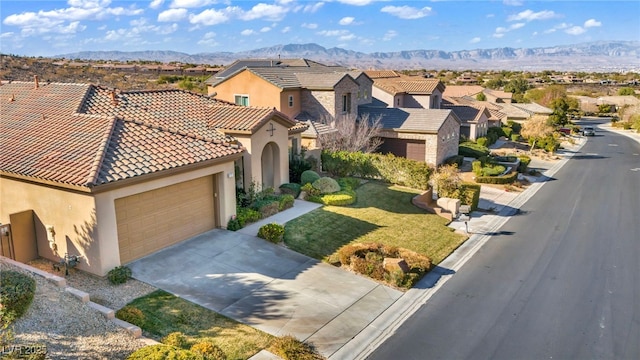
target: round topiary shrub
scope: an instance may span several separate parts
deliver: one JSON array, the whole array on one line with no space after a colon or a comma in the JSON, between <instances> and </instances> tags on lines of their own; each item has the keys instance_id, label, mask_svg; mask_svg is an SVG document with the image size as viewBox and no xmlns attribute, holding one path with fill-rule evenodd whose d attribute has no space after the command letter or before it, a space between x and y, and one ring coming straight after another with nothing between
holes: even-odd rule
<instances>
[{"instance_id":1,"label":"round topiary shrub","mask_svg":"<svg viewBox=\"0 0 640 360\"><path fill-rule=\"evenodd\" d=\"M312 170L305 170L301 175L301 185L305 185L305 184L309 183L313 184L316 180L320 179L320 175L316 172Z\"/></svg>"},{"instance_id":2,"label":"round topiary shrub","mask_svg":"<svg viewBox=\"0 0 640 360\"><path fill-rule=\"evenodd\" d=\"M337 181L329 177L323 177L315 181L312 185L317 189L323 194L328 194L337 192L341 190L340 186Z\"/></svg>"},{"instance_id":3,"label":"round topiary shrub","mask_svg":"<svg viewBox=\"0 0 640 360\"><path fill-rule=\"evenodd\" d=\"M144 324L145 320L144 314L141 310L134 306L130 305L127 305L115 312L116 318L127 322L140 327Z\"/></svg>"},{"instance_id":4,"label":"round topiary shrub","mask_svg":"<svg viewBox=\"0 0 640 360\"><path fill-rule=\"evenodd\" d=\"M162 344L146 346L137 350L127 357L127 360L137 360L160 359L191 360L204 360L204 357L191 351L177 348L173 346Z\"/></svg>"},{"instance_id":5,"label":"round topiary shrub","mask_svg":"<svg viewBox=\"0 0 640 360\"><path fill-rule=\"evenodd\" d=\"M126 266L118 266L108 272L107 276L109 280L112 284L120 284L124 283L131 277L132 273L131 269Z\"/></svg>"},{"instance_id":6,"label":"round topiary shrub","mask_svg":"<svg viewBox=\"0 0 640 360\"><path fill-rule=\"evenodd\" d=\"M274 243L278 243L282 240L284 233L284 226L276 223L271 223L262 226L258 232L258 237L262 238Z\"/></svg>"},{"instance_id":7,"label":"round topiary shrub","mask_svg":"<svg viewBox=\"0 0 640 360\"><path fill-rule=\"evenodd\" d=\"M2 308L2 316L0 319L0 325L7 323L19 318L27 311L33 300L36 288L36 283L34 279L23 273L11 270L0 271L0 308Z\"/></svg>"},{"instance_id":8,"label":"round topiary shrub","mask_svg":"<svg viewBox=\"0 0 640 360\"><path fill-rule=\"evenodd\" d=\"M207 360L226 360L227 356L220 347L210 342L204 341L196 343L192 346L190 350L194 353L201 355Z\"/></svg>"},{"instance_id":9,"label":"round topiary shrub","mask_svg":"<svg viewBox=\"0 0 640 360\"><path fill-rule=\"evenodd\" d=\"M162 338L161 342L166 345L168 345L179 348L187 348L189 345L187 337L182 333L180 332L173 332Z\"/></svg>"}]
</instances>

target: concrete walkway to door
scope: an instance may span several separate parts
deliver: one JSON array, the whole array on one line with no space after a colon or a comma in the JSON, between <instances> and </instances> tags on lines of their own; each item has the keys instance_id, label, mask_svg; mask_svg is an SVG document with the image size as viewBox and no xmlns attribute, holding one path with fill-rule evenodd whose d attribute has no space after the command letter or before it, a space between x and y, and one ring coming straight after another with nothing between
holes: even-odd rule
<instances>
[{"instance_id":1,"label":"concrete walkway to door","mask_svg":"<svg viewBox=\"0 0 640 360\"><path fill-rule=\"evenodd\" d=\"M379 284L364 277L353 274L250 235L224 230L213 230L177 244L129 264L135 278L273 335L295 335L298 339L312 342L324 356L329 357L365 328L401 296L402 292Z\"/></svg>"}]
</instances>

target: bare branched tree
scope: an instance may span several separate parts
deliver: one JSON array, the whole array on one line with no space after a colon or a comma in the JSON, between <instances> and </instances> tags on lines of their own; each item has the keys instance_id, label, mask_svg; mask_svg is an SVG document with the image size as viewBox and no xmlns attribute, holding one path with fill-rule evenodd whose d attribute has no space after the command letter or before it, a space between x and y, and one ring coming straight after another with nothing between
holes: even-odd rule
<instances>
[{"instance_id":1,"label":"bare branched tree","mask_svg":"<svg viewBox=\"0 0 640 360\"><path fill-rule=\"evenodd\" d=\"M522 127L521 134L524 137L528 139L533 139L531 147L531 152L535 147L535 145L538 140L552 134L554 130L554 127L548 124L548 118L544 116L539 115L535 115L525 122Z\"/></svg>"},{"instance_id":2,"label":"bare branched tree","mask_svg":"<svg viewBox=\"0 0 640 360\"><path fill-rule=\"evenodd\" d=\"M368 114L359 117L351 116L342 118L334 121L334 127L336 131L325 134L321 134L318 139L323 149L331 151L345 151L354 152L361 151L365 153L369 153L373 152L381 145L382 141L379 136L382 128L381 120L381 116L371 119ZM330 123L330 121L325 122Z\"/></svg>"}]
</instances>

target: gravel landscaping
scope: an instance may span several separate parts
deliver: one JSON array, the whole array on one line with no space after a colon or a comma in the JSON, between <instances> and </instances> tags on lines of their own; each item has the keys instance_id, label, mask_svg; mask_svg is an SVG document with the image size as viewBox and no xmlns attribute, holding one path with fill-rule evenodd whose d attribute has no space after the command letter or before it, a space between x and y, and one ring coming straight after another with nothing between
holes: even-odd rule
<instances>
[{"instance_id":1,"label":"gravel landscaping","mask_svg":"<svg viewBox=\"0 0 640 360\"><path fill-rule=\"evenodd\" d=\"M23 345L45 344L47 348L47 358L54 359L124 359L135 350L146 345L145 340L136 339L126 331L104 317L61 288L39 276L1 261L0 269L16 270L29 275L36 280L36 291L33 303L25 314L12 325L15 338L12 344ZM111 285L107 280L79 271L75 271L66 277L68 286L74 287L91 294L91 300L111 308L115 310L130 301L156 289L148 285L134 280L118 286ZM37 268L56 274L44 261Z\"/></svg>"}]
</instances>

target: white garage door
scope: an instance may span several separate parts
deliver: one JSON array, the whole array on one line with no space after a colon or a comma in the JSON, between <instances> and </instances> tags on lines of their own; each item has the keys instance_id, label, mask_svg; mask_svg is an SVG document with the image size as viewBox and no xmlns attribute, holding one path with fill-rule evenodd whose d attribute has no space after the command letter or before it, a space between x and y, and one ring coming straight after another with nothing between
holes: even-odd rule
<instances>
[{"instance_id":1,"label":"white garage door","mask_svg":"<svg viewBox=\"0 0 640 360\"><path fill-rule=\"evenodd\" d=\"M124 264L201 233L212 229L216 227L214 203L214 180L213 175L114 200L115 204L120 260Z\"/></svg>"}]
</instances>

